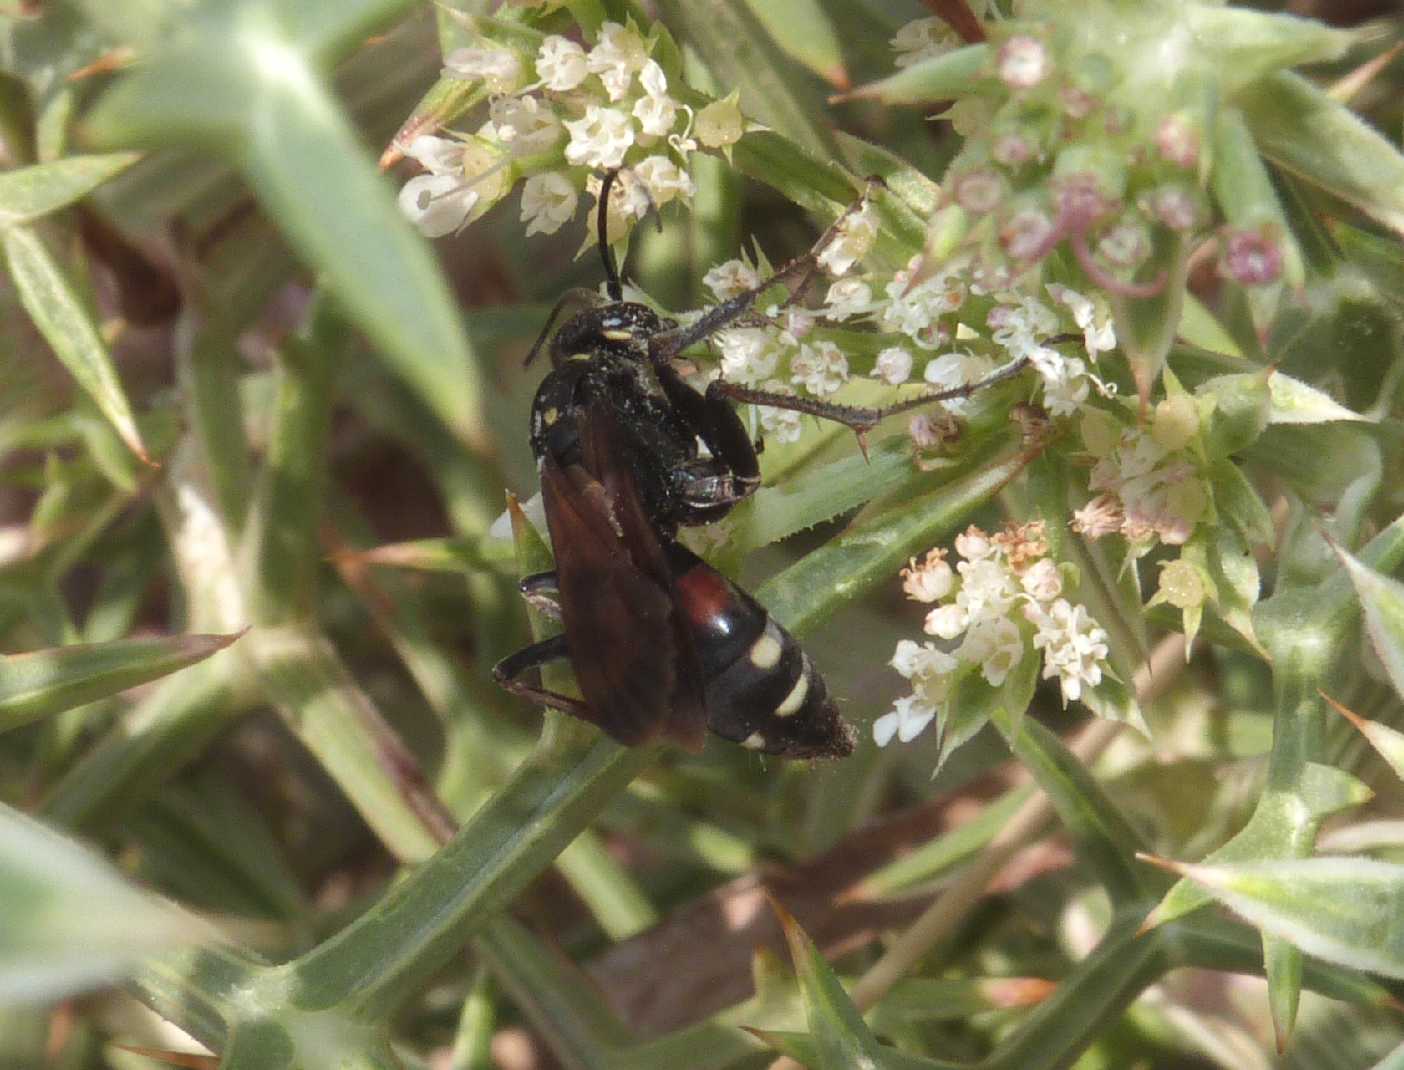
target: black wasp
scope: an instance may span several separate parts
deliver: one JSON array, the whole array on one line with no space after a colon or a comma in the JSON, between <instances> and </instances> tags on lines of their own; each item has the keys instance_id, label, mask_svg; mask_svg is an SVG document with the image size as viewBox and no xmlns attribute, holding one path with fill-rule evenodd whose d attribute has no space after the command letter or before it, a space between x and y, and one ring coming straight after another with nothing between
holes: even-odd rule
<instances>
[{"instance_id":1,"label":"black wasp","mask_svg":"<svg viewBox=\"0 0 1404 1070\"><path fill-rule=\"evenodd\" d=\"M695 391L671 364L677 353L747 314L759 293L749 293L716 306L686 328L640 304L626 301L605 233L607 204L615 172L605 175L600 194L599 235L610 301L574 315L549 340L552 369L536 392L531 418L531 443L540 466L545 513L556 560L556 571L523 579L523 592L536 599L553 590L564 632L505 658L493 674L509 690L588 720L622 743L637 744L660 736L697 750L707 729L748 748L785 757L839 757L851 753L855 739L805 652L756 600L677 541L678 527L716 521L761 485L756 446L722 390ZM522 674L561 657L572 663L584 701L523 683ZM555 309L532 356L545 340L564 302Z\"/></svg>"},{"instance_id":2,"label":"black wasp","mask_svg":"<svg viewBox=\"0 0 1404 1070\"><path fill-rule=\"evenodd\" d=\"M552 368L538 389L531 414L531 443L540 466L543 502L557 569L522 580L523 594L558 608L564 631L498 662L493 675L507 690L586 719L626 745L661 737L699 749L706 729L751 749L785 757L840 757L851 753L855 739L805 652L757 601L677 541L678 528L718 520L761 485L756 448L732 405L733 400L783 407L842 422L864 437L882 418L929 403L964 396L1024 369L1028 361L1015 361L982 381L875 409L851 407L713 382L704 395L688 385L671 363L682 351L748 315L762 294L786 279L795 300L819 267L815 251L794 259L758 287L715 305L685 327L644 305L623 300L623 286L606 238L606 211L617 171L606 174L599 196L598 231L609 301L584 291L558 302L527 361L548 341ZM571 660L584 701L520 681L520 676L558 658ZM595 303L549 333L563 306L582 295ZM816 251L830 240L855 205L820 238Z\"/></svg>"}]
</instances>

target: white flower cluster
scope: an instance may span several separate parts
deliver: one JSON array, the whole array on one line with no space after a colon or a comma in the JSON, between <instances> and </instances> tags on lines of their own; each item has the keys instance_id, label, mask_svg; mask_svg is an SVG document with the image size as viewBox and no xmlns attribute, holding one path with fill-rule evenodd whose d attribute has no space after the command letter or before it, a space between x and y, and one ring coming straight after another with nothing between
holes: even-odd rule
<instances>
[{"instance_id":1,"label":"white flower cluster","mask_svg":"<svg viewBox=\"0 0 1404 1070\"><path fill-rule=\"evenodd\" d=\"M1148 430L1137 427L1117 428L1104 413L1087 414L1082 425L1084 444L1096 459L1088 483L1096 497L1074 513L1071 528L1093 540L1116 532L1126 537L1134 552L1145 553L1158 541L1168 545L1183 545L1192 535L1197 524L1207 516L1211 495L1210 486L1184 448L1199 428L1193 399L1183 397L1160 402Z\"/></svg>"},{"instance_id":2,"label":"white flower cluster","mask_svg":"<svg viewBox=\"0 0 1404 1070\"><path fill-rule=\"evenodd\" d=\"M1089 369L1100 353L1116 347L1115 333L1106 307L1067 287L1049 284L1050 305L980 271L968 258L958 258L927 274L920 255L898 272L843 275L830 283L820 308L810 310L793 306L765 310L772 323L733 328L716 335L723 378L754 387L777 382L787 391L803 391L820 398L830 398L852 374L848 359L833 339L823 339L823 324L870 327L887 338L873 360L871 376L894 387L913 381L919 354L928 352L919 376L933 391L946 391L981 382L1015 360L1027 360L1043 380L1043 402L1053 415L1065 417L1081 410L1093 390L1106 397L1115 392ZM834 273L849 271L870 249L876 230L865 212L857 212L816 256L821 265ZM712 267L703 280L721 302L757 286L764 280L756 267L739 258ZM919 417L913 421L913 436L922 448L943 440L936 425ZM1085 358L1067 355L1047 343L1056 335L1081 335ZM792 415L767 417L779 422L781 441L800 432L801 423ZM959 398L945 402L946 411L961 416L972 400ZM991 280L1005 284L991 289Z\"/></svg>"},{"instance_id":3,"label":"white flower cluster","mask_svg":"<svg viewBox=\"0 0 1404 1070\"><path fill-rule=\"evenodd\" d=\"M1108 656L1107 635L1082 607L1062 598L1063 578L1048 552L1043 526L1040 521L991 535L973 526L955 540L955 552L962 558L952 570L945 549L932 549L919 564L914 559L902 573L904 591L912 600L933 606L925 620L924 631L945 644L899 640L891 665L912 684L912 693L896 700L893 710L874 721L873 737L880 747L895 739L908 743L924 731L947 702L957 677L977 670L991 687L1000 687L1025 657L1043 656L1042 678L1059 680L1064 701L1080 699L1085 689L1100 685Z\"/></svg>"},{"instance_id":4,"label":"white flower cluster","mask_svg":"<svg viewBox=\"0 0 1404 1070\"><path fill-rule=\"evenodd\" d=\"M670 94L667 74L650 55L652 44L633 27L606 21L590 50L561 35L546 36L534 57L494 42L456 50L445 59L448 75L481 82L491 95L488 119L475 134L452 138L420 135L406 152L428 172L406 182L399 197L402 210L429 237L459 230L504 197L517 177L525 174L520 213L528 234L553 233L576 214L581 189L600 189L596 171L626 166L637 182L617 182L608 213L611 241L654 205L692 198L695 188L687 169L690 154L699 148L722 149L740 139L744 126L735 94L695 112Z\"/></svg>"}]
</instances>

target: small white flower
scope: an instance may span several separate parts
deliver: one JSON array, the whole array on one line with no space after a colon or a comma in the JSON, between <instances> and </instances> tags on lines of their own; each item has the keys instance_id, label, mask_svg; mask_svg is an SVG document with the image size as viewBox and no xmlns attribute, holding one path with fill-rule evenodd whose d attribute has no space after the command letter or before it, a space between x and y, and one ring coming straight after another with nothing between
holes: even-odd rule
<instances>
[{"instance_id":1,"label":"small white flower","mask_svg":"<svg viewBox=\"0 0 1404 1070\"><path fill-rule=\"evenodd\" d=\"M871 205L865 205L861 210L847 217L839 226L837 231L816 258L820 266L833 275L843 275L869 251L877 235L878 227L876 214Z\"/></svg>"},{"instance_id":2,"label":"small white flower","mask_svg":"<svg viewBox=\"0 0 1404 1070\"><path fill-rule=\"evenodd\" d=\"M904 743L909 742L921 734L934 718L937 711L921 697L914 695L897 699L892 711L875 720L873 727L874 740L880 748L886 746L894 736Z\"/></svg>"},{"instance_id":3,"label":"small white flower","mask_svg":"<svg viewBox=\"0 0 1404 1070\"><path fill-rule=\"evenodd\" d=\"M987 616L1002 616L1011 608L1017 596L1013 581L1005 563L996 556L992 555L972 561L963 561L956 566L961 578L961 587L955 603L962 607L970 620Z\"/></svg>"},{"instance_id":4,"label":"small white flower","mask_svg":"<svg viewBox=\"0 0 1404 1070\"><path fill-rule=\"evenodd\" d=\"M801 346L799 353L792 358L790 365L792 382L803 387L818 397L835 393L849 377L847 360L837 345L829 340Z\"/></svg>"},{"instance_id":5,"label":"small white flower","mask_svg":"<svg viewBox=\"0 0 1404 1070\"><path fill-rule=\"evenodd\" d=\"M908 680L918 681L952 673L958 666L958 660L952 655L937 648L930 641L920 644L910 640L904 639L899 641L889 664Z\"/></svg>"},{"instance_id":6,"label":"small white flower","mask_svg":"<svg viewBox=\"0 0 1404 1070\"><path fill-rule=\"evenodd\" d=\"M653 137L667 135L675 123L678 110L678 103L666 94L667 80L661 67L654 60L647 60L640 75L640 82L646 93L635 103L632 114L638 121L643 134Z\"/></svg>"},{"instance_id":7,"label":"small white flower","mask_svg":"<svg viewBox=\"0 0 1404 1070\"><path fill-rule=\"evenodd\" d=\"M964 532L956 537L954 544L957 553L968 562L975 562L988 557L995 552L995 544L985 532L979 528L972 525Z\"/></svg>"},{"instance_id":8,"label":"small white flower","mask_svg":"<svg viewBox=\"0 0 1404 1070\"><path fill-rule=\"evenodd\" d=\"M528 177L524 183L521 198L521 220L528 224L526 231L527 236L537 233L552 234L574 216L578 201L578 192L567 176L559 172L545 172Z\"/></svg>"},{"instance_id":9,"label":"small white flower","mask_svg":"<svg viewBox=\"0 0 1404 1070\"><path fill-rule=\"evenodd\" d=\"M1115 495L1103 493L1094 498L1081 508L1075 511L1070 526L1072 530L1094 540L1120 531L1123 521L1123 514L1118 500Z\"/></svg>"},{"instance_id":10,"label":"small white flower","mask_svg":"<svg viewBox=\"0 0 1404 1070\"><path fill-rule=\"evenodd\" d=\"M969 617L964 607L956 603L951 603L937 607L929 612L924 620L923 629L927 634L946 640L953 640L963 632L969 623Z\"/></svg>"},{"instance_id":11,"label":"small white flower","mask_svg":"<svg viewBox=\"0 0 1404 1070\"><path fill-rule=\"evenodd\" d=\"M1034 599L1041 602L1050 602L1062 593L1062 578L1056 565L1049 557L1040 559L1025 572L1019 580L1025 592Z\"/></svg>"},{"instance_id":12,"label":"small white flower","mask_svg":"<svg viewBox=\"0 0 1404 1070\"><path fill-rule=\"evenodd\" d=\"M647 188L657 206L661 206L676 198L687 201L693 196L696 187L689 175L668 158L659 154L645 158L631 169Z\"/></svg>"},{"instance_id":13,"label":"small white flower","mask_svg":"<svg viewBox=\"0 0 1404 1070\"><path fill-rule=\"evenodd\" d=\"M756 383L773 375L777 367L780 353L769 331L764 328L734 328L716 333L714 340L721 353L721 372L726 379L743 383Z\"/></svg>"},{"instance_id":14,"label":"small white flower","mask_svg":"<svg viewBox=\"0 0 1404 1070\"><path fill-rule=\"evenodd\" d=\"M935 358L927 363L923 372L923 379L938 391L952 390L982 381L995 371L994 361L960 349ZM956 415L964 415L972 408L973 397L956 397L942 402L947 410Z\"/></svg>"},{"instance_id":15,"label":"small white flower","mask_svg":"<svg viewBox=\"0 0 1404 1070\"><path fill-rule=\"evenodd\" d=\"M899 346L885 348L879 352L875 362L875 372L878 378L894 386L907 382L910 378L913 367L913 359L910 352Z\"/></svg>"},{"instance_id":16,"label":"small white flower","mask_svg":"<svg viewBox=\"0 0 1404 1070\"><path fill-rule=\"evenodd\" d=\"M802 434L801 413L793 410L777 408L772 406L759 406L760 422L766 436L782 444L798 441ZM777 380L768 380L761 385L761 389L774 393L789 393L787 384Z\"/></svg>"},{"instance_id":17,"label":"small white flower","mask_svg":"<svg viewBox=\"0 0 1404 1070\"><path fill-rule=\"evenodd\" d=\"M400 190L398 204L403 214L427 237L437 237L454 232L464 225L480 199L480 194L456 176L425 174L410 179Z\"/></svg>"},{"instance_id":18,"label":"small white flower","mask_svg":"<svg viewBox=\"0 0 1404 1070\"><path fill-rule=\"evenodd\" d=\"M825 298L824 314L829 320L842 321L871 310L872 296L871 288L862 280L854 278L836 280L830 287Z\"/></svg>"},{"instance_id":19,"label":"small white flower","mask_svg":"<svg viewBox=\"0 0 1404 1070\"><path fill-rule=\"evenodd\" d=\"M891 39L890 46L897 54L894 62L897 67L903 68L930 58L934 58L952 50L958 42L957 37L944 21L936 17L929 17L914 20L903 25Z\"/></svg>"},{"instance_id":20,"label":"small white flower","mask_svg":"<svg viewBox=\"0 0 1404 1070\"><path fill-rule=\"evenodd\" d=\"M549 108L543 106L538 98L533 96L515 97L506 96L494 98L490 103L489 110L490 120L479 134L501 144L514 156L533 155L548 151L559 139L562 132L559 120Z\"/></svg>"},{"instance_id":21,"label":"small white flower","mask_svg":"<svg viewBox=\"0 0 1404 1070\"><path fill-rule=\"evenodd\" d=\"M1116 345L1115 331L1110 314L1105 310L1099 311L1093 301L1078 292L1056 284L1048 284L1047 289L1054 299L1068 307L1072 314L1075 323L1084 333L1084 343L1089 356L1095 361L1097 353L1114 349Z\"/></svg>"},{"instance_id":22,"label":"small white flower","mask_svg":"<svg viewBox=\"0 0 1404 1070\"><path fill-rule=\"evenodd\" d=\"M563 123L571 137L565 151L566 160L573 165L584 165L594 168L613 169L621 166L625 154L634 141L634 135L629 116L615 109L590 104L583 119Z\"/></svg>"},{"instance_id":23,"label":"small white flower","mask_svg":"<svg viewBox=\"0 0 1404 1070\"><path fill-rule=\"evenodd\" d=\"M400 209L426 236L437 237L460 229L476 215L480 215L507 191L506 158L477 140L460 141L420 134L410 145L407 154L430 171L409 180L401 190L398 199Z\"/></svg>"},{"instance_id":24,"label":"small white flower","mask_svg":"<svg viewBox=\"0 0 1404 1070\"><path fill-rule=\"evenodd\" d=\"M575 89L588 77L589 69L584 49L577 43L559 35L550 35L543 40L535 61L536 72L545 88L554 91L563 92Z\"/></svg>"},{"instance_id":25,"label":"small white flower","mask_svg":"<svg viewBox=\"0 0 1404 1070\"><path fill-rule=\"evenodd\" d=\"M959 650L960 659L980 665L983 676L990 685L996 687L1002 685L1009 672L1021 660L1025 650L1023 637L1015 623L1006 616L979 619L971 625Z\"/></svg>"},{"instance_id":26,"label":"small white flower","mask_svg":"<svg viewBox=\"0 0 1404 1070\"><path fill-rule=\"evenodd\" d=\"M1036 346L1026 354L1044 381L1044 404L1053 416L1067 416L1076 412L1089 395L1090 385L1084 362L1078 358L1066 358L1050 347Z\"/></svg>"},{"instance_id":27,"label":"small white flower","mask_svg":"<svg viewBox=\"0 0 1404 1070\"><path fill-rule=\"evenodd\" d=\"M1072 606L1066 599L1058 599L1046 612L1033 604L1025 605L1025 615L1037 628L1033 645L1044 652L1043 679L1059 677L1064 703L1080 699L1084 687L1095 687L1101 683L1106 659L1109 652L1106 633L1087 613L1083 605Z\"/></svg>"},{"instance_id":28,"label":"small white flower","mask_svg":"<svg viewBox=\"0 0 1404 1070\"><path fill-rule=\"evenodd\" d=\"M648 60L645 44L637 32L614 22L605 22L601 27L598 41L587 57L587 65L590 72L599 76L611 101L619 101L625 96L635 73L640 71Z\"/></svg>"},{"instance_id":29,"label":"small white flower","mask_svg":"<svg viewBox=\"0 0 1404 1070\"><path fill-rule=\"evenodd\" d=\"M719 301L723 301L755 288L760 282L760 277L756 269L739 259L733 259L714 266L703 276L703 282L713 293Z\"/></svg>"},{"instance_id":30,"label":"small white flower","mask_svg":"<svg viewBox=\"0 0 1404 1070\"><path fill-rule=\"evenodd\" d=\"M607 214L607 241L612 244L622 239L635 221L644 217L650 208L649 194L642 182L634 180L633 172L626 172L621 176L625 180L612 183ZM592 220L597 216L602 180L598 174L591 174L586 180L586 189L595 199L595 205L588 214ZM595 240L593 226L587 244ZM637 300L642 298L629 297L626 292L626 300Z\"/></svg>"},{"instance_id":31,"label":"small white flower","mask_svg":"<svg viewBox=\"0 0 1404 1070\"><path fill-rule=\"evenodd\" d=\"M901 572L904 593L913 600L924 603L934 603L946 597L954 587L955 574L948 562L944 550L938 549L930 550L919 565L913 558Z\"/></svg>"},{"instance_id":32,"label":"small white flower","mask_svg":"<svg viewBox=\"0 0 1404 1070\"><path fill-rule=\"evenodd\" d=\"M806 309L791 305L779 314L781 341L788 345L795 345L810 333L818 318L816 314Z\"/></svg>"},{"instance_id":33,"label":"small white flower","mask_svg":"<svg viewBox=\"0 0 1404 1070\"><path fill-rule=\"evenodd\" d=\"M468 80L482 80L489 92L496 94L509 94L521 87L526 78L521 59L514 50L488 44L481 46L456 49L445 57L445 68L451 75Z\"/></svg>"}]
</instances>

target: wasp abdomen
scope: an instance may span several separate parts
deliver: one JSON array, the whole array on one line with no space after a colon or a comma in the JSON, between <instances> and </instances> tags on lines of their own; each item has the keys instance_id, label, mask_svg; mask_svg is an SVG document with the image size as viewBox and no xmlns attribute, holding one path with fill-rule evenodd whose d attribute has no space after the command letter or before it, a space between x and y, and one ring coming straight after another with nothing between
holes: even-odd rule
<instances>
[{"instance_id":1,"label":"wasp abdomen","mask_svg":"<svg viewBox=\"0 0 1404 1070\"><path fill-rule=\"evenodd\" d=\"M749 595L682 546L669 546L676 602L692 635L702 663L709 729L750 749L796 757L842 756L852 750L852 736L829 697L826 686L799 644Z\"/></svg>"}]
</instances>

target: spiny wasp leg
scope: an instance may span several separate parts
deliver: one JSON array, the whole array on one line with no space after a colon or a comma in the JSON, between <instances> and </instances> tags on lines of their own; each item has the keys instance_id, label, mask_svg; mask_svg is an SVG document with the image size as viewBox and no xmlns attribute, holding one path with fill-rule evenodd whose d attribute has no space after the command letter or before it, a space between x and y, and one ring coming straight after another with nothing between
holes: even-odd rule
<instances>
[{"instance_id":1,"label":"spiny wasp leg","mask_svg":"<svg viewBox=\"0 0 1404 1070\"><path fill-rule=\"evenodd\" d=\"M519 677L554 661L569 660L570 652L564 635L557 635L530 645L498 662L492 670L495 681L510 693L593 722L594 718L586 703L577 698L551 691L540 686L522 682Z\"/></svg>"}]
</instances>

